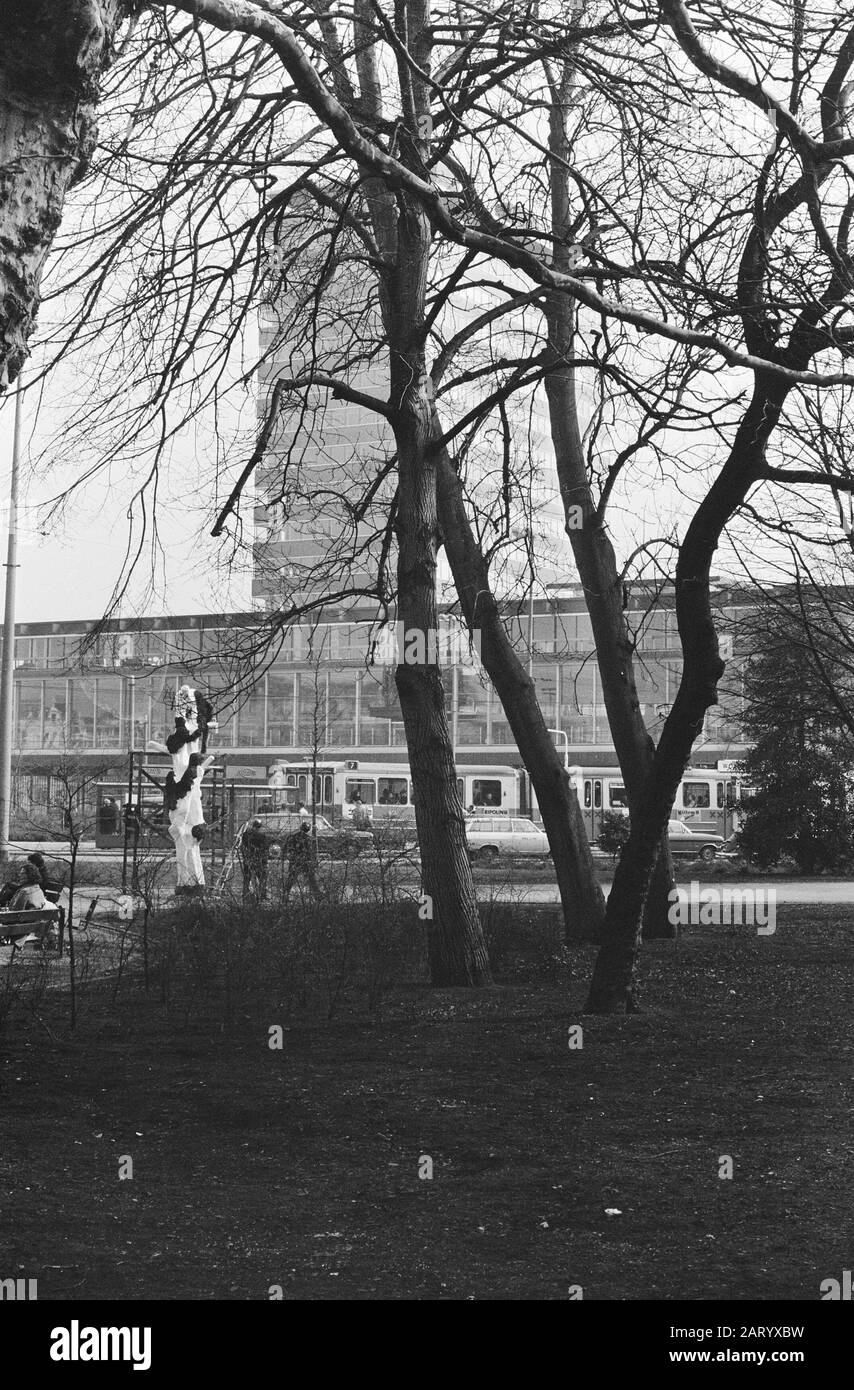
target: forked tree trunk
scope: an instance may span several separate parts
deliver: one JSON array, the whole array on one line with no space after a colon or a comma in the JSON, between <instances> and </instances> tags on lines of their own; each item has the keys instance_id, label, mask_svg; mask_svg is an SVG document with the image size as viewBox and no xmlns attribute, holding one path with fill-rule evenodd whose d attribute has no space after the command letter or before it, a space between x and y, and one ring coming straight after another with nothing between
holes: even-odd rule
<instances>
[{"instance_id":1,"label":"forked tree trunk","mask_svg":"<svg viewBox=\"0 0 854 1390\"><path fill-rule=\"evenodd\" d=\"M610 732L625 785L631 820L639 816L643 786L652 768L655 746L642 716L634 669L633 649L623 606L623 586L617 569L615 553L603 525L598 522L586 472L576 410L575 385L569 368L558 368L545 379L561 491L567 516L572 506L582 507L584 526L567 528L591 623L597 663ZM675 881L666 834L657 854L655 875L645 915L644 932L645 937L671 937L674 930L668 919L669 895Z\"/></svg>"},{"instance_id":2,"label":"forked tree trunk","mask_svg":"<svg viewBox=\"0 0 854 1390\"><path fill-rule=\"evenodd\" d=\"M666 722L645 784L637 814L632 815L630 836L618 863L606 914L605 939L596 959L585 1011L611 1014L635 1008L634 972L640 939L643 911L652 880L658 844L664 832L676 790L707 710L717 701L717 685L723 672L711 603L710 576L714 555L722 531L762 471L767 442L778 422L789 386L757 377L751 402L739 427L727 462L694 516L680 550L675 577L677 617L683 652L683 670L678 694Z\"/></svg>"},{"instance_id":3,"label":"forked tree trunk","mask_svg":"<svg viewBox=\"0 0 854 1390\"><path fill-rule=\"evenodd\" d=\"M566 939L601 940L605 902L597 877L577 798L546 726L533 682L510 644L491 586L488 567L473 535L466 512L459 476L445 448L437 451L439 515L443 541L469 632L480 634L480 657L499 697L518 748L533 785L552 854L563 910ZM434 435L442 435L438 420L434 418Z\"/></svg>"},{"instance_id":4,"label":"forked tree trunk","mask_svg":"<svg viewBox=\"0 0 854 1390\"><path fill-rule=\"evenodd\" d=\"M100 78L109 60L116 27L132 7L123 0L2 0L0 7L0 390L17 376L24 361L39 302L39 284L43 266L61 218L66 193L82 171L94 145L96 105Z\"/></svg>"},{"instance_id":5,"label":"forked tree trunk","mask_svg":"<svg viewBox=\"0 0 854 1390\"><path fill-rule=\"evenodd\" d=\"M575 348L575 305L566 294L549 294L544 311L554 369L545 379L551 433L568 534L590 617L597 662L611 736L626 789L630 818L638 817L644 783L652 767L654 744L642 716L634 671L633 650L623 604L623 588L613 548L594 504L578 417L576 372L570 364ZM572 98L575 76L573 65L567 60L562 67L560 85L553 87L550 114L550 148L557 158L550 161L551 209L555 267L568 272L573 268L568 243L572 221L572 206L567 169L572 155L566 131L566 111ZM644 937L668 938L675 933L668 916L671 891L676 881L666 832L662 838L645 912ZM572 526L575 507L582 509L583 527Z\"/></svg>"}]
</instances>

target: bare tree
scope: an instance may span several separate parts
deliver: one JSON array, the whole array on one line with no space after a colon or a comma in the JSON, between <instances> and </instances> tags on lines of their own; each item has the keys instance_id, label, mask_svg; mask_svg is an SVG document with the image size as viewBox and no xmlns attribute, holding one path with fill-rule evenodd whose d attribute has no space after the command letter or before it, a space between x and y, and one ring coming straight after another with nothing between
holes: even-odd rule
<instances>
[{"instance_id":1,"label":"bare tree","mask_svg":"<svg viewBox=\"0 0 854 1390\"><path fill-rule=\"evenodd\" d=\"M297 23L290 7L217 0L162 1L152 15L185 12L194 42L200 21L228 36L217 70L244 84L236 99L252 103L252 122L265 106L310 113L320 129L318 153L326 165L352 160L372 223L368 252L382 287L379 306L390 354L388 399L380 403L396 447L397 601L405 621L425 631L434 626L436 552L440 537L438 441L431 425L433 393L424 342L431 321L426 289L434 245L460 247L466 266L497 267L519 293L567 297L575 308L574 339L557 345L562 358L594 319L602 340L621 323L636 355L649 336L682 347L704 366L697 391L727 368L729 414L709 427L723 457L711 460L676 555L674 575L683 664L681 687L643 780L629 841L619 863L588 1005L607 1012L631 1005L639 929L672 799L722 672L710 595L712 557L733 518L781 488L852 490L837 450L831 473L791 467L789 457L770 460L784 419L796 420L806 388L847 388L849 265L848 78L854 46L845 12L815 15L780 5L767 19L757 6L716 5L694 23L680 0L598 9L593 20L548 4L518 19L511 5L485 17L473 6L460 52L459 15L428 21L422 0L397 6L393 22L378 5L353 7L353 42L342 47L338 16L320 4ZM556 231L565 245L567 223L533 217L535 180L520 147L555 166L562 157L533 129L541 99L522 76L545 57L559 64L568 56L600 92L618 91L621 130L612 161L636 165L638 174L600 207L589 171L571 170L576 200L596 235L578 264L553 255ZM422 837L437 868L441 850L454 869L443 904L457 979L483 977L471 884L460 856L463 840L437 669L400 668L399 685L416 781L424 792ZM686 175L682 129L668 114L700 106L725 123L736 107L774 121L773 147L716 162L717 145ZM217 146L231 114L214 99L200 123L212 158L226 158L231 177L263 183L284 152L267 125L251 153ZM211 272L196 242L182 270L156 237L144 253L158 258L150 300L156 325L166 312L161 287L175 273L208 282L212 303L233 292L235 262ZM162 367L147 362L142 384L156 384L141 419L158 420L169 388L205 337L210 318L200 311ZM229 243L254 238L289 203L288 187L229 233ZM375 106L386 73L372 54L380 41L396 78L394 116ZM628 697L627 752L642 765L650 750ZM613 611L603 623L617 663L626 656L623 631ZM792 72L786 101L774 94L781 51ZM472 174L488 131L488 179L480 186ZM281 72L291 85L266 91L252 80ZM352 195L345 179L336 215L346 220ZM611 607L618 597L609 560L603 573ZM517 136L501 149L496 134L510 123ZM250 277L262 274L260 248L246 267ZM424 737L435 740L432 760L420 761ZM200 150L192 177L182 176L188 189L207 158ZM601 163L609 168L608 142L599 140ZM722 53L718 33L725 31L732 53Z\"/></svg>"}]
</instances>

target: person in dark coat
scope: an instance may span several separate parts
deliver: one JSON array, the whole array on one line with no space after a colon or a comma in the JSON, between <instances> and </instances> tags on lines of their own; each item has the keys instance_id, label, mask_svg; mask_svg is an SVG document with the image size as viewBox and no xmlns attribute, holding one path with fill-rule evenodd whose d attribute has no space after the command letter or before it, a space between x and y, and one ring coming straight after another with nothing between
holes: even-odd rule
<instances>
[{"instance_id":1,"label":"person in dark coat","mask_svg":"<svg viewBox=\"0 0 854 1390\"><path fill-rule=\"evenodd\" d=\"M25 861L19 861L12 867L12 873L9 879L0 888L0 907L7 907L15 896L25 881L23 874Z\"/></svg>"},{"instance_id":2,"label":"person in dark coat","mask_svg":"<svg viewBox=\"0 0 854 1390\"><path fill-rule=\"evenodd\" d=\"M288 837L284 846L288 861L288 872L284 892L286 901L294 884L298 878L305 877L316 899L322 898L322 891L316 877L317 856L309 822L306 818L297 830Z\"/></svg>"},{"instance_id":3,"label":"person in dark coat","mask_svg":"<svg viewBox=\"0 0 854 1390\"><path fill-rule=\"evenodd\" d=\"M60 881L49 876L44 856L39 852L35 852L27 856L27 862L36 867L41 877L41 885L47 898L51 901L57 902L62 891L63 885Z\"/></svg>"},{"instance_id":4,"label":"person in dark coat","mask_svg":"<svg viewBox=\"0 0 854 1390\"><path fill-rule=\"evenodd\" d=\"M253 891L257 901L262 901L266 895L268 860L268 843L263 831L261 821L255 818L244 831L241 841L241 854L243 874L244 898Z\"/></svg>"}]
</instances>

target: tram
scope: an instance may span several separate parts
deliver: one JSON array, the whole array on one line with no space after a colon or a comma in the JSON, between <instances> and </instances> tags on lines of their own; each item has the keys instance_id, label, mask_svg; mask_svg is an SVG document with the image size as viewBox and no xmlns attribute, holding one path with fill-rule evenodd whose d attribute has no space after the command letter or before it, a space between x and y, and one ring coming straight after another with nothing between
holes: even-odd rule
<instances>
[{"instance_id":1,"label":"tram","mask_svg":"<svg viewBox=\"0 0 854 1390\"><path fill-rule=\"evenodd\" d=\"M738 829L739 819L738 805L744 793L739 776L730 766L722 768L687 768L681 779L670 817L683 821L700 834L709 833L720 834L726 839ZM598 838L603 812L608 811L628 812L628 801L623 776L618 768L574 766L568 769L579 803L589 840L593 842Z\"/></svg>"},{"instance_id":2,"label":"tram","mask_svg":"<svg viewBox=\"0 0 854 1390\"><path fill-rule=\"evenodd\" d=\"M408 764L349 759L338 762L276 762L271 768L267 784L270 809L313 805L334 824L361 818L379 823L386 820L414 820L412 775ZM457 789L467 810L488 809L496 813L520 814L520 771L508 765L485 766L457 764Z\"/></svg>"}]
</instances>

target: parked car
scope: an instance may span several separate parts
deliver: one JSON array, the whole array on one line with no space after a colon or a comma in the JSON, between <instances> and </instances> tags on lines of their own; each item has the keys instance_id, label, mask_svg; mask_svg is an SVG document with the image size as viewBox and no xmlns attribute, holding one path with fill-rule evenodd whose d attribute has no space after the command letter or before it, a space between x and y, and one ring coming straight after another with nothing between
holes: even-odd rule
<instances>
[{"instance_id":1,"label":"parked car","mask_svg":"<svg viewBox=\"0 0 854 1390\"><path fill-rule=\"evenodd\" d=\"M718 853L724 849L725 843L724 837L715 833L694 831L685 823L677 819L670 819L668 823L668 839L672 855L685 856L695 859L699 858L705 862L712 862Z\"/></svg>"},{"instance_id":2,"label":"parked car","mask_svg":"<svg viewBox=\"0 0 854 1390\"><path fill-rule=\"evenodd\" d=\"M315 821L318 853L335 858L349 858L373 847L373 837L369 831L355 829L348 825L339 829L333 826L326 817L318 814ZM280 810L266 813L258 813L243 823L242 830L257 819L261 824L261 830L268 843L268 850L274 847L280 852L289 835L299 830L304 820L312 827L311 818L294 811Z\"/></svg>"},{"instance_id":3,"label":"parked car","mask_svg":"<svg viewBox=\"0 0 854 1390\"><path fill-rule=\"evenodd\" d=\"M546 856L550 853L547 835L529 819L503 816L473 816L466 821L466 833L470 857L477 863L492 863L502 856L524 855L529 856Z\"/></svg>"}]
</instances>

